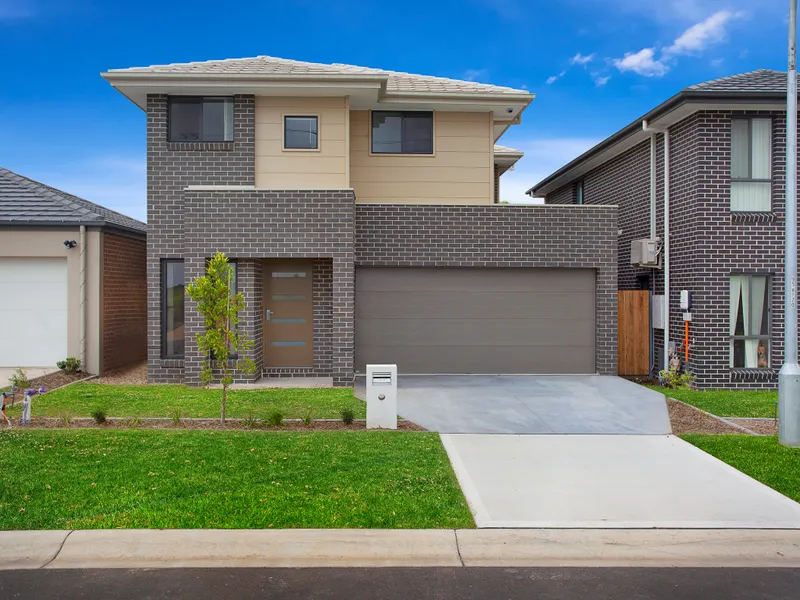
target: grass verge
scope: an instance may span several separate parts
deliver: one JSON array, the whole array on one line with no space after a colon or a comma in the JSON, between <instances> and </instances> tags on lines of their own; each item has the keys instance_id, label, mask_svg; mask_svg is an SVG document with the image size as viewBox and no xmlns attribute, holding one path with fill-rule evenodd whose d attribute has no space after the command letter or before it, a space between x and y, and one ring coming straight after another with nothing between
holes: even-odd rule
<instances>
[{"instance_id":1,"label":"grass verge","mask_svg":"<svg viewBox=\"0 0 800 600\"><path fill-rule=\"evenodd\" d=\"M471 528L474 522L437 434L424 433L370 432L276 433L176 431L16 430L0 432L0 529L191 528Z\"/></svg>"},{"instance_id":2,"label":"grass verge","mask_svg":"<svg viewBox=\"0 0 800 600\"><path fill-rule=\"evenodd\" d=\"M778 400L778 391L764 390L714 390L704 391L685 389L677 389L671 390L658 386L647 386L649 388L718 416L729 417L752 417L775 418L775 404Z\"/></svg>"},{"instance_id":3,"label":"grass verge","mask_svg":"<svg viewBox=\"0 0 800 600\"><path fill-rule=\"evenodd\" d=\"M762 437L742 435L721 435L687 434L680 437L701 449L790 498L800 502L800 450L779 445L776 437Z\"/></svg>"},{"instance_id":4,"label":"grass verge","mask_svg":"<svg viewBox=\"0 0 800 600\"><path fill-rule=\"evenodd\" d=\"M117 386L91 383L78 383L34 398L32 404L32 416L55 417L66 414L76 417L89 417L94 410L103 410L110 417L170 417L179 410L183 418L219 418L221 403L221 389L192 388L182 385ZM232 418L243 418L251 415L264 417L275 411L281 412L285 418L302 418L311 410L312 418L340 418L342 409L353 409L356 418L365 418L365 403L354 397L352 388L274 388L255 390L230 390L228 402L228 416ZM21 403L8 410L10 415L18 416L21 412Z\"/></svg>"}]
</instances>

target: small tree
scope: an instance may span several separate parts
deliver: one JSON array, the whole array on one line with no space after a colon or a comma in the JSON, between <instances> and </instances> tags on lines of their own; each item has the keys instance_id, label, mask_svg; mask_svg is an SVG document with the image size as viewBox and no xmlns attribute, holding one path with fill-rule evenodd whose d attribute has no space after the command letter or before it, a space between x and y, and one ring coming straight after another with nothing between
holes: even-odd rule
<instances>
[{"instance_id":1,"label":"small tree","mask_svg":"<svg viewBox=\"0 0 800 600\"><path fill-rule=\"evenodd\" d=\"M221 422L225 423L228 387L232 384L234 372L240 371L246 374L253 374L256 370L255 363L243 353L253 348L253 342L238 330L239 314L244 305L243 294L232 292L233 270L224 253L218 252L207 264L206 274L192 281L186 288L186 292L197 304L197 310L204 318L204 331L196 335L199 348L204 357L200 383L205 387L218 381L222 387Z\"/></svg>"}]
</instances>

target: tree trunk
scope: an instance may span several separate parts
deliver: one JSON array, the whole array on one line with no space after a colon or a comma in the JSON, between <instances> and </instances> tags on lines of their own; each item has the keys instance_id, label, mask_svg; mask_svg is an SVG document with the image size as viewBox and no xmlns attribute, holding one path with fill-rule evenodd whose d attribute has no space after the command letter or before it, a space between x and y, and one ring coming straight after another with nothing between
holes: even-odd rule
<instances>
[{"instance_id":1,"label":"tree trunk","mask_svg":"<svg viewBox=\"0 0 800 600\"><path fill-rule=\"evenodd\" d=\"M223 383L222 393L221 416L221 421L224 425L226 418L226 411L227 391L228 385Z\"/></svg>"}]
</instances>

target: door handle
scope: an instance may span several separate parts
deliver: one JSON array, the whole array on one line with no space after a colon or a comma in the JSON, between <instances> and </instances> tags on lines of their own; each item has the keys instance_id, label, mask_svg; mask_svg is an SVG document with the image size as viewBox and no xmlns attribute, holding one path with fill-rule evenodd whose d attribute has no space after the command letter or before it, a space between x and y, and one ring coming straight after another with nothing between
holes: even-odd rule
<instances>
[{"instance_id":1,"label":"door handle","mask_svg":"<svg viewBox=\"0 0 800 600\"><path fill-rule=\"evenodd\" d=\"M269 309L268 308L265 312L265 316L267 321L270 321L273 314L273 311Z\"/></svg>"}]
</instances>

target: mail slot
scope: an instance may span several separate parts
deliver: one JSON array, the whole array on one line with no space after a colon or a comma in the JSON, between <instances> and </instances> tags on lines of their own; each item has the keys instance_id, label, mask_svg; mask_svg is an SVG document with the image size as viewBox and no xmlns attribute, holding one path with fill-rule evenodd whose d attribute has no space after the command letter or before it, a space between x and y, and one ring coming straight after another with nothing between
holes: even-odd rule
<instances>
[{"instance_id":1,"label":"mail slot","mask_svg":"<svg viewBox=\"0 0 800 600\"><path fill-rule=\"evenodd\" d=\"M367 429L373 429L377 428L384 429L397 429L397 370L396 365L366 365L366 372Z\"/></svg>"},{"instance_id":2,"label":"mail slot","mask_svg":"<svg viewBox=\"0 0 800 600\"><path fill-rule=\"evenodd\" d=\"M385 385L387 386L392 385L392 381L393 381L391 373L374 373L372 376L372 385Z\"/></svg>"}]
</instances>

